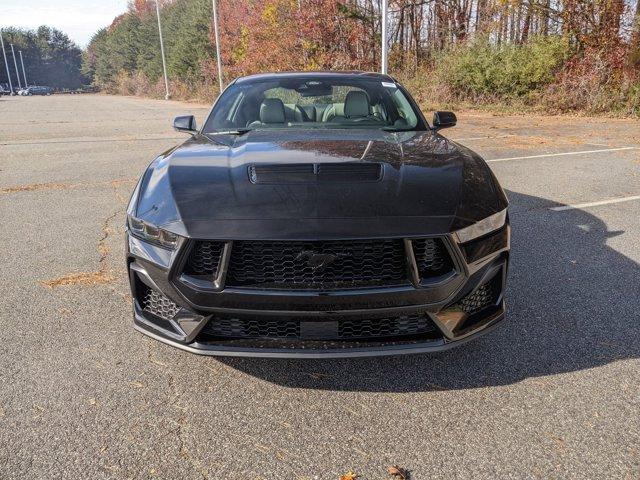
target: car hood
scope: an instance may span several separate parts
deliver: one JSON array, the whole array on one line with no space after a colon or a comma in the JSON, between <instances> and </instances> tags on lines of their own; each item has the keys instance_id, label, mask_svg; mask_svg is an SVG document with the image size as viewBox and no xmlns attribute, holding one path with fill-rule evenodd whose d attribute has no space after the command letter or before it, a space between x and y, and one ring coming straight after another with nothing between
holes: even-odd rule
<instances>
[{"instance_id":1,"label":"car hood","mask_svg":"<svg viewBox=\"0 0 640 480\"><path fill-rule=\"evenodd\" d=\"M273 239L288 238L377 237L442 234L464 227L506 207L506 198L485 163L473 152L433 132L387 132L364 130L291 130L254 130L243 135L198 135L162 155L152 163L142 181L137 208L137 216L181 235L199 238ZM318 181L313 174L302 179L295 176L296 167L322 169L346 162L355 167L351 173ZM251 167L270 167L287 164L294 169L265 182L250 178ZM360 165L379 164L380 176L376 179L359 173Z\"/></svg>"}]
</instances>

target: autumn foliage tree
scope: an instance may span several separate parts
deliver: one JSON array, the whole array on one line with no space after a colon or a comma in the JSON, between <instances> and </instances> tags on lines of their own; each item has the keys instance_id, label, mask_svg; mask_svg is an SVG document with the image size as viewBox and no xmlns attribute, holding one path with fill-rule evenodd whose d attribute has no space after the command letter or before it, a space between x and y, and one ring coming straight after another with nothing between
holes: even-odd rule
<instances>
[{"instance_id":1,"label":"autumn foliage tree","mask_svg":"<svg viewBox=\"0 0 640 480\"><path fill-rule=\"evenodd\" d=\"M342 4L333 0L310 0L302 2L297 0L267 0L263 2L221 2L221 17L224 18L221 41L225 64L232 74L243 74L261 71L347 69L367 69L373 67L372 61L363 53L367 50L362 40L365 36L362 23L348 15Z\"/></svg>"},{"instance_id":2,"label":"autumn foliage tree","mask_svg":"<svg viewBox=\"0 0 640 480\"><path fill-rule=\"evenodd\" d=\"M638 71L640 67L640 8L637 0L389 0L388 42L390 50L390 71L430 98L472 102L494 101L557 105L564 109L608 110L615 109L635 111L635 104L640 102ZM218 0L221 34L221 48L226 80L255 72L298 70L379 70L381 27L381 0ZM161 66L154 0L132 0L126 13L95 35L86 52L85 70L104 88L127 93L161 95ZM165 0L160 2L169 75L174 94L211 98L216 92L215 43L212 28L211 0ZM591 106L588 98L579 99L572 90L584 92L586 85L614 102L601 101Z\"/></svg>"}]
</instances>

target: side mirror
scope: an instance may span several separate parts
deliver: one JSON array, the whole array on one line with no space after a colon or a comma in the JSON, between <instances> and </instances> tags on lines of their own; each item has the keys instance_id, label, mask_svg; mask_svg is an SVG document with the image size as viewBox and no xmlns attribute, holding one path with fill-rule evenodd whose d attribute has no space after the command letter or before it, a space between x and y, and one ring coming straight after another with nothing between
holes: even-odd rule
<instances>
[{"instance_id":1,"label":"side mirror","mask_svg":"<svg viewBox=\"0 0 640 480\"><path fill-rule=\"evenodd\" d=\"M453 112L445 111L438 111L434 113L433 120L433 127L435 131L442 129L456 126L457 122L457 117Z\"/></svg>"},{"instance_id":2,"label":"side mirror","mask_svg":"<svg viewBox=\"0 0 640 480\"><path fill-rule=\"evenodd\" d=\"M175 118L173 122L173 126L176 131L184 132L193 134L197 133L197 129L195 117L192 114L187 116L179 116Z\"/></svg>"}]
</instances>

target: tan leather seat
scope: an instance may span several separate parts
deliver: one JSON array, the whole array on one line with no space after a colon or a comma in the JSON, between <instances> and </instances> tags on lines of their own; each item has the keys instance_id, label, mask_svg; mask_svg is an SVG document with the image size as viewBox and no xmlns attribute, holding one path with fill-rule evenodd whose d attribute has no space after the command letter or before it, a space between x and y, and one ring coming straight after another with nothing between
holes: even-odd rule
<instances>
[{"instance_id":1,"label":"tan leather seat","mask_svg":"<svg viewBox=\"0 0 640 480\"><path fill-rule=\"evenodd\" d=\"M254 127L262 125L284 125L286 122L285 107L282 101L277 98L265 98L261 104L259 114L259 120L250 123L247 127Z\"/></svg>"},{"instance_id":2,"label":"tan leather seat","mask_svg":"<svg viewBox=\"0 0 640 480\"><path fill-rule=\"evenodd\" d=\"M329 122L337 116L344 116L344 103L333 103L325 108L322 114L322 122Z\"/></svg>"},{"instance_id":3,"label":"tan leather seat","mask_svg":"<svg viewBox=\"0 0 640 480\"><path fill-rule=\"evenodd\" d=\"M371 107L368 95L365 91L357 90L353 90L348 93L345 99L343 115L336 115L329 121L334 122L342 122L350 120L364 119L371 116Z\"/></svg>"}]
</instances>

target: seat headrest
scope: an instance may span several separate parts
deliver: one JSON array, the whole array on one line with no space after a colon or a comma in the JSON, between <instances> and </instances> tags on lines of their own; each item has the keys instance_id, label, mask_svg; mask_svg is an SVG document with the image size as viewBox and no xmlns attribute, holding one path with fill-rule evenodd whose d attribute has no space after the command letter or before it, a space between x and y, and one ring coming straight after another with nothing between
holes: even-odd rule
<instances>
[{"instance_id":1,"label":"seat headrest","mask_svg":"<svg viewBox=\"0 0 640 480\"><path fill-rule=\"evenodd\" d=\"M369 97L365 91L354 90L349 92L346 97L344 107L344 116L348 118L359 117L365 117L370 115L370 108Z\"/></svg>"},{"instance_id":2,"label":"seat headrest","mask_svg":"<svg viewBox=\"0 0 640 480\"><path fill-rule=\"evenodd\" d=\"M267 98L263 100L260 109L260 121L267 124L278 123L285 123L285 110L283 102L277 98Z\"/></svg>"}]
</instances>

